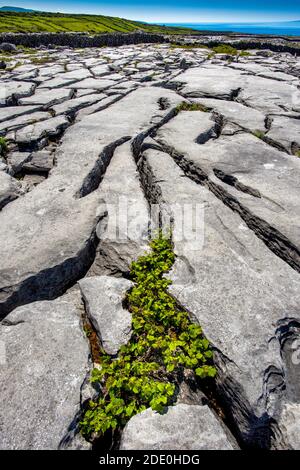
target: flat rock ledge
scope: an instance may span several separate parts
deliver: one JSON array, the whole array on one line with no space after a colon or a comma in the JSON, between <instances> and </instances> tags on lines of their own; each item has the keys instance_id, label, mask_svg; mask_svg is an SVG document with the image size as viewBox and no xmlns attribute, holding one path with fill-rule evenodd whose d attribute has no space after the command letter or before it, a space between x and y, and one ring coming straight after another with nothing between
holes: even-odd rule
<instances>
[{"instance_id":1,"label":"flat rock ledge","mask_svg":"<svg viewBox=\"0 0 300 470\"><path fill-rule=\"evenodd\" d=\"M154 411L150 408L135 416L127 423L122 436L120 448L122 450L215 450L233 450L238 448L232 438L227 434L218 420L208 406L180 404L168 407L165 414L160 414Z\"/></svg>"},{"instance_id":2,"label":"flat rock ledge","mask_svg":"<svg viewBox=\"0 0 300 470\"><path fill-rule=\"evenodd\" d=\"M72 293L55 300L37 302L14 309L0 325L0 343L2 350L0 372L1 402L0 417L0 449L21 449L32 450L45 449L54 450L60 448L62 441L68 442L62 447L79 448L88 448L88 444L77 434L76 439L65 439L72 429L75 437L76 417L80 411L81 387L90 371L89 354L89 346L80 324L80 313L77 308L77 300Z\"/></svg>"},{"instance_id":3,"label":"flat rock ledge","mask_svg":"<svg viewBox=\"0 0 300 470\"><path fill-rule=\"evenodd\" d=\"M124 346L129 340L131 336L131 315L122 305L127 291L133 286L133 283L125 279L106 276L94 276L96 277L85 278L79 281L79 284L86 307L86 311L89 318L96 331L104 349L108 354L115 355L123 344Z\"/></svg>"}]
</instances>

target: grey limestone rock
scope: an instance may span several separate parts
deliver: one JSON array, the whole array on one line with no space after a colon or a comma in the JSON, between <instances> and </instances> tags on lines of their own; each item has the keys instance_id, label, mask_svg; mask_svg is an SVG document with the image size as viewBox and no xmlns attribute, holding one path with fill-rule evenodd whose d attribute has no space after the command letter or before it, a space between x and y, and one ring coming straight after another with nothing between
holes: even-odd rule
<instances>
[{"instance_id":1,"label":"grey limestone rock","mask_svg":"<svg viewBox=\"0 0 300 470\"><path fill-rule=\"evenodd\" d=\"M0 174L0 210L9 203L15 199L19 197L20 194L22 194L21 188L21 184L19 182L3 171L1 171Z\"/></svg>"},{"instance_id":2,"label":"grey limestone rock","mask_svg":"<svg viewBox=\"0 0 300 470\"><path fill-rule=\"evenodd\" d=\"M79 284L86 307L87 314L97 333L104 349L108 354L115 355L123 344L124 346L129 340L131 336L131 314L122 306L127 292L133 285L129 280L104 276L95 276L80 280Z\"/></svg>"},{"instance_id":3,"label":"grey limestone rock","mask_svg":"<svg viewBox=\"0 0 300 470\"><path fill-rule=\"evenodd\" d=\"M0 338L5 350L5 358L0 367L0 375L2 402L0 413L0 449L58 449L69 429L76 426L75 418L80 410L81 386L90 370L88 342L81 328L80 315L76 302L70 294L53 301L36 302L14 310L0 325Z\"/></svg>"},{"instance_id":4,"label":"grey limestone rock","mask_svg":"<svg viewBox=\"0 0 300 470\"><path fill-rule=\"evenodd\" d=\"M166 413L160 414L150 409L146 410L130 419L123 432L120 446L120 450L229 450L233 450L237 448L232 439L225 431L212 411L206 406L180 404L166 408Z\"/></svg>"}]
</instances>

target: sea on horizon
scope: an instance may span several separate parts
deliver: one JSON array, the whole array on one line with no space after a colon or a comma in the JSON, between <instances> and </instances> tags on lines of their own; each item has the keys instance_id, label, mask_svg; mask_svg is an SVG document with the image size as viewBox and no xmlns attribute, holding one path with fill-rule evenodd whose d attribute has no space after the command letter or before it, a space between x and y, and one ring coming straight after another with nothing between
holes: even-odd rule
<instances>
[{"instance_id":1,"label":"sea on horizon","mask_svg":"<svg viewBox=\"0 0 300 470\"><path fill-rule=\"evenodd\" d=\"M296 36L300 36L300 21L287 21L289 22L259 23L160 23L160 25L184 27L198 30L211 31L233 32L253 34L278 35Z\"/></svg>"}]
</instances>

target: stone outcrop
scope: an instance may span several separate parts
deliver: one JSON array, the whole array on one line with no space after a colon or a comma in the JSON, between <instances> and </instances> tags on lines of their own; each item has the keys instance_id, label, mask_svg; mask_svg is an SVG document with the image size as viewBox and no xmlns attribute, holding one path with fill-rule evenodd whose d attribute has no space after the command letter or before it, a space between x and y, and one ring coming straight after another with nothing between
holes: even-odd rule
<instances>
[{"instance_id":1,"label":"stone outcrop","mask_svg":"<svg viewBox=\"0 0 300 470\"><path fill-rule=\"evenodd\" d=\"M120 450L183 450L234 450L235 445L207 405L202 406L179 404L168 408L163 415L148 409L135 416L129 421L124 430L120 446Z\"/></svg>"},{"instance_id":2,"label":"stone outcrop","mask_svg":"<svg viewBox=\"0 0 300 470\"><path fill-rule=\"evenodd\" d=\"M117 279L106 276L96 276L80 280L79 284L85 304L87 314L97 333L103 347L107 354L116 355L121 346L127 344L131 336L131 315L127 310L123 308L123 302L127 292L131 287L132 283L125 279Z\"/></svg>"},{"instance_id":3,"label":"stone outcrop","mask_svg":"<svg viewBox=\"0 0 300 470\"><path fill-rule=\"evenodd\" d=\"M81 388L90 370L88 343L80 326L80 312L76 295L69 294L54 301L37 302L15 309L0 325L0 340L5 348L5 358L1 356L0 375L2 403L0 414L0 449L59 449L62 441L72 443L66 437L70 432L75 430L78 423L76 419L80 410L80 402ZM83 439L79 446L85 449L86 445Z\"/></svg>"},{"instance_id":4,"label":"stone outcrop","mask_svg":"<svg viewBox=\"0 0 300 470\"><path fill-rule=\"evenodd\" d=\"M0 409L0 447L7 449L90 448L77 431L87 401L97 392L87 385L93 358L103 349L114 358L131 336L131 316L124 299L132 284L128 279L131 263L148 249L151 229L171 225L176 261L168 276L172 281L169 292L200 326L213 347L217 376L210 385L190 378L186 372L177 387L173 405L160 415L149 409L129 420L120 437L121 449L233 449L240 448L299 449L300 378L299 373L300 296L299 177L300 60L289 53L254 50L246 56L213 55L205 48L188 49L150 44L154 36L134 35L89 36L76 34L40 35L2 35L2 41L31 46L52 43L30 55L20 49L11 55L10 66L0 72L0 132L2 149L0 163L0 373L5 406ZM108 40L119 48L106 46L96 51L89 46L105 45ZM83 333L81 314L90 345ZM229 38L238 45L239 37ZM148 45L133 45L148 40ZM65 47L53 47L62 41Z\"/></svg>"}]
</instances>

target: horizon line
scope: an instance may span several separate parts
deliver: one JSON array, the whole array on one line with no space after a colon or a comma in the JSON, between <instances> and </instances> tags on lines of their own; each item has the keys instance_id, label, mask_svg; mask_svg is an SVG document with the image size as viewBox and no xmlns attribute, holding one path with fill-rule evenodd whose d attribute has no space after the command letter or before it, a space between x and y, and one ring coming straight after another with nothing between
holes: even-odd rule
<instances>
[{"instance_id":1,"label":"horizon line","mask_svg":"<svg viewBox=\"0 0 300 470\"><path fill-rule=\"evenodd\" d=\"M39 13L62 14L70 15L103 16L117 17L131 21L140 22L151 24L161 25L165 24L170 25L197 25L201 24L205 25L228 24L268 24L294 22L300 22L300 19L296 18L284 19L272 19L247 21L234 19L230 21L224 19L224 20L209 21L201 20L195 23L194 17L191 21L186 20L182 22L174 20L161 20L157 19L153 20L147 19L143 19L143 15L137 19L130 18L130 15L122 16L117 15L113 13L89 12L79 11L75 12L54 10L36 10L33 8L16 7L13 5L4 5L0 5L0 10L5 7L16 8L21 8L25 10L29 9L33 11L28 11L28 13ZM13 11L10 13L18 13L17 11Z\"/></svg>"},{"instance_id":2,"label":"horizon line","mask_svg":"<svg viewBox=\"0 0 300 470\"><path fill-rule=\"evenodd\" d=\"M180 22L159 22L155 21L151 23L160 25L165 24L169 24L169 25L173 24L188 25L193 25L206 24L204 25L211 24L264 24L268 23L272 24L277 23L298 22L300 22L300 18L299 20L278 20L274 21L270 20L264 21L253 21L249 22L241 21L234 21L230 22L226 21L218 21L210 22L212 21L204 22L186 22L188 21Z\"/></svg>"}]
</instances>

